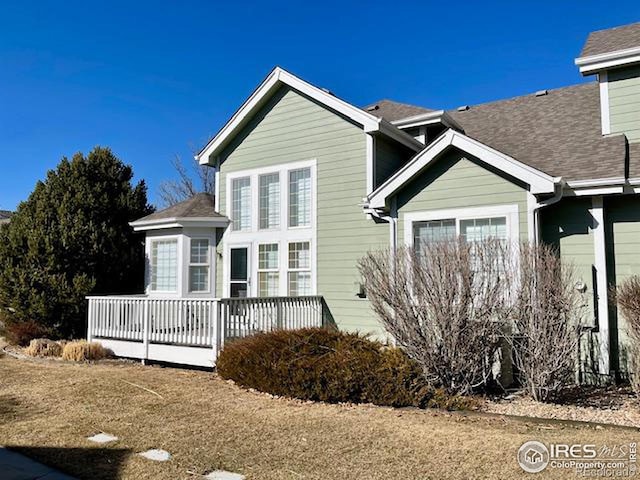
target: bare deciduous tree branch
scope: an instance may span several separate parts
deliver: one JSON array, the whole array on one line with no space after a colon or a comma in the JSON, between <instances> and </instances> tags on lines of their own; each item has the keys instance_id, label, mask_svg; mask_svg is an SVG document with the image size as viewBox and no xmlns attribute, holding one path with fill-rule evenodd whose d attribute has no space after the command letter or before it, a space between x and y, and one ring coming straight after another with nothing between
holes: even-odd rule
<instances>
[{"instance_id":1,"label":"bare deciduous tree branch","mask_svg":"<svg viewBox=\"0 0 640 480\"><path fill-rule=\"evenodd\" d=\"M159 196L163 207L167 207L178 203L188 199L201 192L209 193L214 196L215 188L215 177L213 168L199 164L197 160L193 159L190 167L186 166L178 155L172 160L172 164L177 174L178 179L163 181L159 187Z\"/></svg>"}]
</instances>

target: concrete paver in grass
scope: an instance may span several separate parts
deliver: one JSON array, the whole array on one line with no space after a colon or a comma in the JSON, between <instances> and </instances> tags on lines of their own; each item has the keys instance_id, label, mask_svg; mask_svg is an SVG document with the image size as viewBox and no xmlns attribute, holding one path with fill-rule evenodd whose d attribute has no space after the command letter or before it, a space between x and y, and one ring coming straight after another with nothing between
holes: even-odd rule
<instances>
[{"instance_id":1,"label":"concrete paver in grass","mask_svg":"<svg viewBox=\"0 0 640 480\"><path fill-rule=\"evenodd\" d=\"M152 461L157 461L162 462L167 461L171 458L171 454L165 450L159 449L153 449L137 454Z\"/></svg>"},{"instance_id":2,"label":"concrete paver in grass","mask_svg":"<svg viewBox=\"0 0 640 480\"><path fill-rule=\"evenodd\" d=\"M221 470L218 470L208 473L204 478L208 480L244 480L246 477L243 475L236 473Z\"/></svg>"},{"instance_id":3,"label":"concrete paver in grass","mask_svg":"<svg viewBox=\"0 0 640 480\"><path fill-rule=\"evenodd\" d=\"M89 437L87 437L87 440L97 443L102 443L100 444L106 443L113 442L118 440L118 437L104 433L100 433Z\"/></svg>"},{"instance_id":4,"label":"concrete paver in grass","mask_svg":"<svg viewBox=\"0 0 640 480\"><path fill-rule=\"evenodd\" d=\"M64 474L52 468L36 462L25 456L0 446L0 478L5 480L76 480L75 478Z\"/></svg>"}]
</instances>

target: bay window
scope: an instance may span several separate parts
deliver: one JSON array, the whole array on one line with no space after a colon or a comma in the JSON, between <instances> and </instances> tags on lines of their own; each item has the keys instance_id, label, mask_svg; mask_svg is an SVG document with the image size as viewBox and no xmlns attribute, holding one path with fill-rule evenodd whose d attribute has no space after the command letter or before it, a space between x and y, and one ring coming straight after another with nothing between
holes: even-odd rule
<instances>
[{"instance_id":1,"label":"bay window","mask_svg":"<svg viewBox=\"0 0 640 480\"><path fill-rule=\"evenodd\" d=\"M178 287L178 244L177 239L168 239L164 240L151 240L150 265L150 290L156 292L176 292Z\"/></svg>"},{"instance_id":2,"label":"bay window","mask_svg":"<svg viewBox=\"0 0 640 480\"><path fill-rule=\"evenodd\" d=\"M209 292L209 257L209 239L192 239L190 245L189 283L189 292Z\"/></svg>"}]
</instances>

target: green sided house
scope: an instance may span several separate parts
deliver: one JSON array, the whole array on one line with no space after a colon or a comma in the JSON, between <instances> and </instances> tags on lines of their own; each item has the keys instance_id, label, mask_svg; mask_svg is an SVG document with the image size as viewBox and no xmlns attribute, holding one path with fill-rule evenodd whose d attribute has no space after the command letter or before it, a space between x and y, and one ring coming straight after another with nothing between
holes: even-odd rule
<instances>
[{"instance_id":1,"label":"green sided house","mask_svg":"<svg viewBox=\"0 0 640 480\"><path fill-rule=\"evenodd\" d=\"M384 335L366 297L356 264L367 251L421 245L450 235L472 241L492 236L511 240L552 243L563 257L578 266L588 332L583 354L589 370L604 379L626 373L625 322L608 299L607 288L640 271L640 23L590 34L575 65L591 81L556 90L543 90L520 97L450 110L436 110L384 100L360 108L279 68L275 68L196 157L216 170L216 197L200 197L132 223L134 229L147 232L148 292L136 297L91 297L89 336L108 345L121 355L213 366L216 353L225 340L269 329L334 323L338 328Z\"/></svg>"}]
</instances>

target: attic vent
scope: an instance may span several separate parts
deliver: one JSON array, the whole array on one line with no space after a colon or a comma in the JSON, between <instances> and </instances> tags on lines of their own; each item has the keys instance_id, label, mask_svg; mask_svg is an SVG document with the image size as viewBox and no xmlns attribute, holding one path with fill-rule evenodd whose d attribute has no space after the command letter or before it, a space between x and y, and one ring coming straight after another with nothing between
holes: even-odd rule
<instances>
[{"instance_id":1,"label":"attic vent","mask_svg":"<svg viewBox=\"0 0 640 480\"><path fill-rule=\"evenodd\" d=\"M464 111L471 109L470 108L468 105L464 105L459 107L458 106L457 111L461 112Z\"/></svg>"},{"instance_id":2,"label":"attic vent","mask_svg":"<svg viewBox=\"0 0 640 480\"><path fill-rule=\"evenodd\" d=\"M380 108L379 105L374 105L367 107L366 110L369 111L374 111L379 109Z\"/></svg>"},{"instance_id":3,"label":"attic vent","mask_svg":"<svg viewBox=\"0 0 640 480\"><path fill-rule=\"evenodd\" d=\"M548 90L544 89L546 90L540 90L535 92L535 96L537 97L544 96L548 94Z\"/></svg>"}]
</instances>

